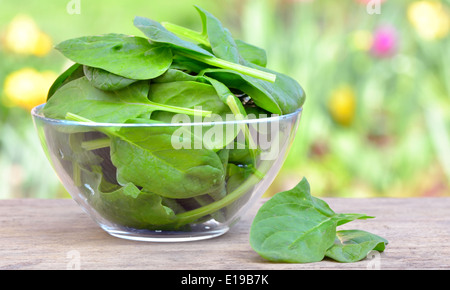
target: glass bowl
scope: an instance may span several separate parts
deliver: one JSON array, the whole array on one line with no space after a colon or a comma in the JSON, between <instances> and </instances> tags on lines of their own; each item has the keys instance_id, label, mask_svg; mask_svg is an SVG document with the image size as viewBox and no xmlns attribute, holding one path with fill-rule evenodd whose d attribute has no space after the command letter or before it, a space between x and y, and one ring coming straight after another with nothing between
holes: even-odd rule
<instances>
[{"instance_id":1,"label":"glass bowl","mask_svg":"<svg viewBox=\"0 0 450 290\"><path fill-rule=\"evenodd\" d=\"M45 153L61 182L72 197L99 226L112 236L128 239L146 241L190 241L215 237L226 233L242 216L249 207L265 192L280 170L295 136L302 111L301 109L287 115L267 117L260 115L250 119L213 122L197 121L170 123L151 123L136 121L124 124L84 122L46 118L41 112L43 104L32 109L32 117Z\"/></svg>"}]
</instances>

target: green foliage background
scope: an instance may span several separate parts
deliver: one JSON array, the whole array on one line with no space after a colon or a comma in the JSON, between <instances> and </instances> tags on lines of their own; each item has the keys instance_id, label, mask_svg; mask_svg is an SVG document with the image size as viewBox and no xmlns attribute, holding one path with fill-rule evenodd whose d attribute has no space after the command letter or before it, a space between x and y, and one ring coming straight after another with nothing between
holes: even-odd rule
<instances>
[{"instance_id":1,"label":"green foliage background","mask_svg":"<svg viewBox=\"0 0 450 290\"><path fill-rule=\"evenodd\" d=\"M450 45L449 34L435 39L424 39L416 30L407 13L414 2L438 3L447 13L450 6L449 1L424 1L390 0L384 1L379 14L369 14L366 5L354 0L327 1L273 0L166 0L94 1L80 0L80 14L69 14L67 8L68 1L0 0L0 39L15 16L22 14L30 16L42 31L50 36L54 44L73 37L107 33L141 34L131 23L135 15L144 16L159 21L167 21L200 30L200 20L192 5L197 4L213 13L232 31L234 37L265 48L268 55L268 67L289 74L301 83L308 95L298 134L284 166L267 195L292 188L304 176L308 179L316 195L353 197L392 196L398 197L417 196L450 196ZM28 110L0 101L0 198L36 197L41 198L68 197L48 163L37 139ZM59 73L67 66L66 60L54 50L44 56L22 55L10 51L0 41L0 100L5 100L4 81L8 75L25 67L32 67L39 71L49 70ZM351 121L343 125L330 112L330 100L343 85L353 92L348 96L356 106L348 112ZM395 51L388 56L378 57L371 53L370 46L378 28L388 26L394 33Z\"/></svg>"}]
</instances>

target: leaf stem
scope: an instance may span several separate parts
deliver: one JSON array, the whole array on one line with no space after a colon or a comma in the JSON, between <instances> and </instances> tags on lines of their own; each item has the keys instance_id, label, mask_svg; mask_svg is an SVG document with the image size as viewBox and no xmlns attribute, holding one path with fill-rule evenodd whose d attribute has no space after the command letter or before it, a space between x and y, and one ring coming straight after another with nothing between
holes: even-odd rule
<instances>
[{"instance_id":1,"label":"leaf stem","mask_svg":"<svg viewBox=\"0 0 450 290\"><path fill-rule=\"evenodd\" d=\"M198 115L204 117L208 116L212 114L212 111L208 111L193 109L186 108L157 103L153 102L150 102L149 106L150 105L160 109L160 110L179 114L194 115Z\"/></svg>"},{"instance_id":2,"label":"leaf stem","mask_svg":"<svg viewBox=\"0 0 450 290\"><path fill-rule=\"evenodd\" d=\"M228 61L215 57L208 56L195 53L187 53L178 49L177 52L178 54L183 56L189 58L205 63L209 65L225 69L233 70L249 76L264 80L273 83L276 79L276 75L274 74L263 71Z\"/></svg>"},{"instance_id":3,"label":"leaf stem","mask_svg":"<svg viewBox=\"0 0 450 290\"><path fill-rule=\"evenodd\" d=\"M211 203L205 206L196 209L181 213L176 215L177 219L177 225L180 226L194 221L203 216L213 213L218 210L224 207L229 205L235 201L248 192L254 186L266 175L263 174L259 175L252 174L249 178L244 181L240 186L222 199ZM272 164L266 161L259 166L258 171L266 173L270 168Z\"/></svg>"},{"instance_id":4,"label":"leaf stem","mask_svg":"<svg viewBox=\"0 0 450 290\"><path fill-rule=\"evenodd\" d=\"M207 37L202 33L171 23L167 22L161 22L162 26L171 32L177 35L194 41L204 45L210 47L210 44Z\"/></svg>"},{"instance_id":5,"label":"leaf stem","mask_svg":"<svg viewBox=\"0 0 450 290\"><path fill-rule=\"evenodd\" d=\"M110 145L111 140L108 138L101 138L99 139L91 140L82 142L81 145L82 148L89 151L107 147L111 146Z\"/></svg>"},{"instance_id":6,"label":"leaf stem","mask_svg":"<svg viewBox=\"0 0 450 290\"><path fill-rule=\"evenodd\" d=\"M268 81L273 83L276 79L276 75L242 65L224 60L216 57L211 57L199 54L194 54L186 53L182 51L178 51L178 54L200 61L213 66L228 69L234 70L253 77ZM178 25L167 22L160 23L168 30L173 33L179 36L189 39L206 46L211 47L211 45L208 39L207 35Z\"/></svg>"}]
</instances>

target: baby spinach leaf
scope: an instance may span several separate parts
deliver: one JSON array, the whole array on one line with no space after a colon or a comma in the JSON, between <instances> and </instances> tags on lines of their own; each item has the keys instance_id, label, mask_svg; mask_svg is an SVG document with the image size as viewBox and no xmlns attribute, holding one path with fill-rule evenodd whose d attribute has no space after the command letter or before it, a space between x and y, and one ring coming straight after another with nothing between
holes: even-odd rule
<instances>
[{"instance_id":1,"label":"baby spinach leaf","mask_svg":"<svg viewBox=\"0 0 450 290\"><path fill-rule=\"evenodd\" d=\"M241 40L235 38L235 42L237 46L239 53L244 60L250 63L251 63L264 67L266 67L267 63L267 58L266 51L263 49L253 45L247 43Z\"/></svg>"},{"instance_id":2,"label":"baby spinach leaf","mask_svg":"<svg viewBox=\"0 0 450 290\"><path fill-rule=\"evenodd\" d=\"M215 56L217 57L231 62L238 63L240 62L240 57L238 48L229 30L223 27L221 22L217 18L207 11L199 6L195 5L195 7L199 13L202 20L202 24L203 30L202 34L206 36L209 41L210 46Z\"/></svg>"},{"instance_id":3,"label":"baby spinach leaf","mask_svg":"<svg viewBox=\"0 0 450 290\"><path fill-rule=\"evenodd\" d=\"M331 211L328 206L311 198L309 184L304 178L294 189L276 194L260 208L252 223L250 234L250 243L253 249L264 258L276 262L306 263L319 261L323 259L326 251L333 243L336 233L336 221L333 220Z\"/></svg>"},{"instance_id":4,"label":"baby spinach leaf","mask_svg":"<svg viewBox=\"0 0 450 290\"><path fill-rule=\"evenodd\" d=\"M156 78L151 80L152 83L165 83L169 82L186 81L196 81L198 76L194 76L177 69L169 68L164 74Z\"/></svg>"},{"instance_id":5,"label":"baby spinach leaf","mask_svg":"<svg viewBox=\"0 0 450 290\"><path fill-rule=\"evenodd\" d=\"M328 249L332 248L336 235L336 227L341 224L357 219L365 219L370 217L363 214L336 214L325 201L311 196L309 183L304 177L301 182L292 189L275 195L260 208L252 223L250 234L250 244L255 251L264 258L276 262L286 262L299 263L316 262L322 260L326 254ZM329 254L332 255L340 249L336 249Z\"/></svg>"},{"instance_id":6,"label":"baby spinach leaf","mask_svg":"<svg viewBox=\"0 0 450 290\"><path fill-rule=\"evenodd\" d=\"M83 67L83 66L77 63L75 63L60 75L58 77L54 82L48 91L47 100L47 102L59 88L65 84L70 81L81 77L84 76Z\"/></svg>"},{"instance_id":7,"label":"baby spinach leaf","mask_svg":"<svg viewBox=\"0 0 450 290\"><path fill-rule=\"evenodd\" d=\"M100 68L110 72L130 79L143 80L155 78L165 72L169 67L172 62L172 53L169 47L150 43L146 38L131 36L120 34L111 33L103 35L83 37L67 40L57 45L56 49L60 51L63 55L75 62L88 66Z\"/></svg>"},{"instance_id":8,"label":"baby spinach leaf","mask_svg":"<svg viewBox=\"0 0 450 290\"><path fill-rule=\"evenodd\" d=\"M122 123L131 118L137 117L143 114L159 110L169 111L177 113L190 114L202 113L200 111L184 108L180 108L163 104L159 104L149 101L147 97L149 89L149 85L148 81L140 81L132 84L120 90L112 91L103 91L92 86L85 76L68 83L59 89L43 108L44 115L51 118L64 119L68 112L78 115L96 122ZM210 112L203 112L204 115Z\"/></svg>"},{"instance_id":9,"label":"baby spinach leaf","mask_svg":"<svg viewBox=\"0 0 450 290\"><path fill-rule=\"evenodd\" d=\"M203 70L207 68L211 68L211 66L202 62L194 60L190 58L182 56L178 54L174 54L173 61L170 67L171 69L175 69L180 70L187 73L193 74L197 74Z\"/></svg>"},{"instance_id":10,"label":"baby spinach leaf","mask_svg":"<svg viewBox=\"0 0 450 290\"><path fill-rule=\"evenodd\" d=\"M172 198L187 198L199 195L212 193L221 190L224 186L225 170L222 161L214 151L203 149L177 149L173 147L172 140L175 131L180 129L180 126L168 126L122 127L118 130L108 127L98 127L99 131L111 138L110 146L111 161L117 169L117 181L123 185L131 183L162 196ZM68 112L66 119L81 122L92 122L92 120ZM191 134L188 128L183 128L185 134L180 135L179 139L188 139L187 142L194 142L195 136ZM151 124L160 122L138 118L128 121L132 123L144 123Z\"/></svg>"},{"instance_id":11,"label":"baby spinach leaf","mask_svg":"<svg viewBox=\"0 0 450 290\"><path fill-rule=\"evenodd\" d=\"M205 83L190 81L176 81L178 82L156 83L151 85L149 93L149 99L156 103L193 109L198 108L207 111L211 111L213 114L202 119L193 117L187 119L191 122L197 122L201 121L206 122L223 121L229 119L227 115L233 116L229 107L221 100L213 86ZM198 126L192 130L203 142L204 148L217 150L224 147L235 139L238 132L236 124L218 124L216 125L208 125ZM174 113L166 112L154 112L151 119L162 121L169 123L173 122Z\"/></svg>"},{"instance_id":12,"label":"baby spinach leaf","mask_svg":"<svg viewBox=\"0 0 450 290\"><path fill-rule=\"evenodd\" d=\"M217 94L215 89L211 85L194 81L176 81L178 82L153 83L150 88L148 97L150 101L160 104L163 104L180 107L189 108L201 107L204 111L210 111L215 114L222 116L224 121L227 114L231 114L231 112L227 105L223 103ZM173 113L161 112L153 114L152 119L168 122L170 123L173 115Z\"/></svg>"},{"instance_id":13,"label":"baby spinach leaf","mask_svg":"<svg viewBox=\"0 0 450 290\"><path fill-rule=\"evenodd\" d=\"M228 106L233 114L235 115L236 119L242 118L247 116L246 112L242 104L238 98L229 90L229 88L222 83L212 78L206 76L202 76L197 79L203 79L212 85L222 102Z\"/></svg>"},{"instance_id":14,"label":"baby spinach leaf","mask_svg":"<svg viewBox=\"0 0 450 290\"><path fill-rule=\"evenodd\" d=\"M221 160L215 152L207 149L174 149L172 142L172 137L178 126L165 127L123 128L113 135L111 145L111 160L117 168L117 179L122 185L130 182L147 189L159 195L172 198L187 198L209 193L215 191L223 186L225 174ZM189 138L186 134L179 138Z\"/></svg>"},{"instance_id":15,"label":"baby spinach leaf","mask_svg":"<svg viewBox=\"0 0 450 290\"><path fill-rule=\"evenodd\" d=\"M326 251L326 256L340 262L354 262L359 261L367 257L368 254L373 250L381 252L385 250L385 246L389 243L386 239L368 232L360 230L340 230L342 231L337 231L334 245Z\"/></svg>"},{"instance_id":16,"label":"baby spinach leaf","mask_svg":"<svg viewBox=\"0 0 450 290\"><path fill-rule=\"evenodd\" d=\"M245 75L233 70L217 69L205 69L203 73L221 82L230 88L238 89L250 96L256 105L272 113L281 115L291 113L297 110L303 105L305 98L303 90L299 84L293 79L281 73L273 72L277 77L276 81L273 83ZM261 67L261 69L271 71L269 70Z\"/></svg>"},{"instance_id":17,"label":"baby spinach leaf","mask_svg":"<svg viewBox=\"0 0 450 290\"><path fill-rule=\"evenodd\" d=\"M195 44L191 42L183 40L162 26L159 22L143 17L136 16L134 20L134 25L140 30L153 42L166 44L178 50L183 51L190 53L194 53L206 56L213 57L211 53Z\"/></svg>"},{"instance_id":18,"label":"baby spinach leaf","mask_svg":"<svg viewBox=\"0 0 450 290\"><path fill-rule=\"evenodd\" d=\"M182 56L205 63L211 66L234 70L235 70L244 74L263 79L271 82L275 81L276 76L274 74L266 72L216 57L210 52L191 42L183 40L173 33L168 30L159 23L153 20L143 17L135 17L134 21L134 25L144 33L152 42L157 43L165 44L175 50L176 53Z\"/></svg>"},{"instance_id":19,"label":"baby spinach leaf","mask_svg":"<svg viewBox=\"0 0 450 290\"><path fill-rule=\"evenodd\" d=\"M123 89L133 83L137 82L139 80L130 79L111 73L102 69L87 66L83 66L84 73L86 77L91 83L95 87L99 89L106 90L106 91Z\"/></svg>"},{"instance_id":20,"label":"baby spinach leaf","mask_svg":"<svg viewBox=\"0 0 450 290\"><path fill-rule=\"evenodd\" d=\"M163 226L174 222L175 215L171 208L167 207L162 204L162 197L145 189L141 190L131 183L125 184L123 187L114 185L113 190L105 186L103 181L98 190L99 196L95 197L99 199L94 203L96 210L100 212L102 216L107 218L111 221L118 223L124 226L140 229L162 229Z\"/></svg>"}]
</instances>

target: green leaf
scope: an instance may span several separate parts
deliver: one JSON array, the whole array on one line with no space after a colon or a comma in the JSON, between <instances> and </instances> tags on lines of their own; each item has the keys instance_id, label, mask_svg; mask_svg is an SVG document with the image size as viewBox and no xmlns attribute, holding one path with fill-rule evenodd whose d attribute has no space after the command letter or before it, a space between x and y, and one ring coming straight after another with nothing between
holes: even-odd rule
<instances>
[{"instance_id":1,"label":"green leaf","mask_svg":"<svg viewBox=\"0 0 450 290\"><path fill-rule=\"evenodd\" d=\"M107 218L111 221L119 224L123 226L131 227L141 229L162 229L162 226L172 223L175 219L175 215L171 208L167 207L162 204L162 197L147 190L139 190L133 183L127 183L123 187L117 186L113 186L114 190L108 189L102 183L99 189L99 195L95 204L96 210L100 212L102 216Z\"/></svg>"},{"instance_id":2,"label":"green leaf","mask_svg":"<svg viewBox=\"0 0 450 290\"><path fill-rule=\"evenodd\" d=\"M221 22L213 15L204 9L196 5L195 6L201 17L203 30L202 34L207 36L212 50L215 56L217 57L231 62L238 63L240 62L240 57L239 53L238 48L229 30L223 27Z\"/></svg>"},{"instance_id":3,"label":"green leaf","mask_svg":"<svg viewBox=\"0 0 450 290\"><path fill-rule=\"evenodd\" d=\"M252 223L250 234L250 244L255 251L264 258L276 262L282 262L301 263L316 262L323 259L326 251L333 243L336 233L336 222L329 215L331 212L328 206L311 198L309 191L309 184L304 178L293 190L282 192L275 195L260 208Z\"/></svg>"},{"instance_id":4,"label":"green leaf","mask_svg":"<svg viewBox=\"0 0 450 290\"><path fill-rule=\"evenodd\" d=\"M183 122L210 122L232 120L233 114L229 107L224 103L218 95L214 87L208 84L194 81L176 81L178 82L157 83L151 84L149 95L150 100L157 103L193 109L197 108L206 111L211 111L212 115L208 116L203 119L194 117L186 118L179 116ZM239 131L235 124L218 124L216 125L208 125L198 126L192 130L203 142L204 148L217 150L224 147L235 139ZM162 121L169 123L173 122L175 114L167 112L154 112L151 119Z\"/></svg>"},{"instance_id":5,"label":"green leaf","mask_svg":"<svg viewBox=\"0 0 450 290\"><path fill-rule=\"evenodd\" d=\"M106 91L123 89L133 83L137 82L139 80L130 79L111 73L102 69L87 66L83 66L84 73L86 77L91 83L95 87L99 89L106 90Z\"/></svg>"},{"instance_id":6,"label":"green leaf","mask_svg":"<svg viewBox=\"0 0 450 290\"><path fill-rule=\"evenodd\" d=\"M88 66L100 68L110 72L127 78L139 80L152 79L164 73L169 67L172 62L172 52L168 47L150 43L147 39L139 37L112 33L99 36L88 36L67 40L57 45L56 49L60 51L63 55L75 62Z\"/></svg>"},{"instance_id":7,"label":"green leaf","mask_svg":"<svg viewBox=\"0 0 450 290\"><path fill-rule=\"evenodd\" d=\"M179 126L164 127L122 128L117 132L113 132L111 147L111 160L117 168L117 179L120 184L133 183L140 187L147 188L159 195L172 198L187 198L209 193L215 191L223 186L225 174L221 160L215 152L207 149L174 149L172 142L172 137ZM184 134L179 138L194 138L188 134Z\"/></svg>"},{"instance_id":8,"label":"green leaf","mask_svg":"<svg viewBox=\"0 0 450 290\"><path fill-rule=\"evenodd\" d=\"M302 106L305 100L305 96L302 88L295 80L283 74L260 67L261 70L269 71L277 76L276 81L273 83L249 76L245 75L233 70L217 69L205 69L202 73L224 83L227 87L240 90L252 98L256 105L272 113L281 115L294 112Z\"/></svg>"},{"instance_id":9,"label":"green leaf","mask_svg":"<svg viewBox=\"0 0 450 290\"><path fill-rule=\"evenodd\" d=\"M267 63L267 58L266 51L263 49L253 45L247 43L241 40L236 39L235 42L238 48L239 53L244 60L250 63L251 63L264 67L266 67Z\"/></svg>"},{"instance_id":10,"label":"green leaf","mask_svg":"<svg viewBox=\"0 0 450 290\"><path fill-rule=\"evenodd\" d=\"M183 40L173 33L168 30L159 23L150 19L142 17L135 17L134 21L134 25L144 33L152 42L166 44L176 51L177 54L198 61L202 62L211 66L235 70L244 74L263 79L271 82L275 81L276 76L274 74L265 72L257 69L229 61L216 57L210 52L191 42Z\"/></svg>"},{"instance_id":11,"label":"green leaf","mask_svg":"<svg viewBox=\"0 0 450 290\"><path fill-rule=\"evenodd\" d=\"M54 82L50 88L48 92L47 98L47 102L50 99L59 88L70 81L81 77L84 76L83 67L83 66L77 63L75 63L60 75L58 77Z\"/></svg>"},{"instance_id":12,"label":"green leaf","mask_svg":"<svg viewBox=\"0 0 450 290\"><path fill-rule=\"evenodd\" d=\"M232 114L231 110L228 107L218 96L214 87L208 84L192 81L175 81L177 82L153 83L150 87L148 99L151 101L160 104L164 104L174 106L194 109L196 107L200 107L201 110L208 111L221 116L225 121L226 117L226 114ZM158 112L153 115L152 119L168 122L170 122L174 114L165 112Z\"/></svg>"},{"instance_id":13,"label":"green leaf","mask_svg":"<svg viewBox=\"0 0 450 290\"><path fill-rule=\"evenodd\" d=\"M137 117L143 114L159 110L169 111L179 113L189 114L202 113L191 109L181 108L160 104L149 101L147 97L149 89L149 85L148 81L140 81L132 84L120 90L112 91L103 91L92 86L85 76L68 83L59 89L43 108L44 115L50 118L61 119L65 119L68 112L81 116L95 122L122 123L131 118ZM203 112L204 115L209 112Z\"/></svg>"},{"instance_id":14,"label":"green leaf","mask_svg":"<svg viewBox=\"0 0 450 290\"><path fill-rule=\"evenodd\" d=\"M179 50L202 55L207 56L214 57L211 53L195 44L184 40L180 38L162 26L159 22L143 17L136 16L134 20L134 25L140 30L153 42L167 44Z\"/></svg>"},{"instance_id":15,"label":"green leaf","mask_svg":"<svg viewBox=\"0 0 450 290\"><path fill-rule=\"evenodd\" d=\"M336 239L334 245L326 251L326 256L340 262L356 262L366 258L369 253L373 250L381 252L385 250L385 246L389 243L386 239L368 232L360 230L343 230L336 233Z\"/></svg>"},{"instance_id":16,"label":"green leaf","mask_svg":"<svg viewBox=\"0 0 450 290\"><path fill-rule=\"evenodd\" d=\"M309 183L304 177L301 182L292 189L287 191L278 193L265 203L259 210L253 221L250 232L250 244L255 251L264 258L276 262L284 262L299 263L316 262L323 259L328 249L333 246L336 235L336 228L339 223L346 222L356 219L362 219L369 218L365 215L353 214L336 214L325 201L311 196Z\"/></svg>"},{"instance_id":17,"label":"green leaf","mask_svg":"<svg viewBox=\"0 0 450 290\"><path fill-rule=\"evenodd\" d=\"M162 75L156 78L151 81L153 83L165 83L169 82L186 81L196 81L198 76L194 76L186 73L180 70L170 68Z\"/></svg>"}]
</instances>

